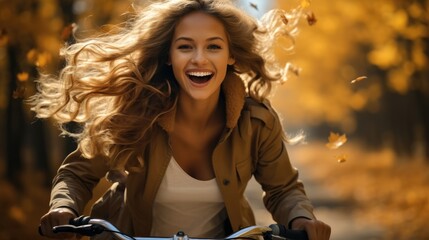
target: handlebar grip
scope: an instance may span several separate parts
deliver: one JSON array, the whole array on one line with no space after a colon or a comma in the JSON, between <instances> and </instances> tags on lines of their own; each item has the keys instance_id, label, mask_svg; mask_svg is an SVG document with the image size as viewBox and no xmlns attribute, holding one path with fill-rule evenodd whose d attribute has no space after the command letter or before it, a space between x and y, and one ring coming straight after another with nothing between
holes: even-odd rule
<instances>
[{"instance_id":1,"label":"handlebar grip","mask_svg":"<svg viewBox=\"0 0 429 240\"><path fill-rule=\"evenodd\" d=\"M71 233L76 233L80 235L87 236L93 236L101 233L105 230L102 226L95 224L87 224L85 225L76 226L72 225L61 225L53 227L53 232L56 233L66 232Z\"/></svg>"},{"instance_id":2,"label":"handlebar grip","mask_svg":"<svg viewBox=\"0 0 429 240\"><path fill-rule=\"evenodd\" d=\"M69 225L65 225L67 226L71 226L70 225L76 226L87 225L89 222L91 218L88 216L78 216L80 217L72 218L69 221ZM39 225L38 228L38 232L40 236L44 236L41 225ZM55 230L58 232L63 232L67 230L62 229L64 230ZM68 230L69 228L68 232L70 232L71 231L69 227ZM56 233L54 229L53 231L55 233Z\"/></svg>"},{"instance_id":3,"label":"handlebar grip","mask_svg":"<svg viewBox=\"0 0 429 240\"><path fill-rule=\"evenodd\" d=\"M269 226L272 230L272 234L275 235L288 239L299 240L308 240L308 236L306 231L304 230L293 230L287 229L284 225L278 224L272 224Z\"/></svg>"}]
</instances>

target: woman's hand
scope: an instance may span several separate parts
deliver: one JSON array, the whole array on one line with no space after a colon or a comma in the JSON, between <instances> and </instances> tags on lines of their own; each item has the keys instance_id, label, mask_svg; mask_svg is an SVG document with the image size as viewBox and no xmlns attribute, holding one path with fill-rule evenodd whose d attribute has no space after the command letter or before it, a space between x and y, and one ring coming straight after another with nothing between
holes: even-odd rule
<instances>
[{"instance_id":1,"label":"woman's hand","mask_svg":"<svg viewBox=\"0 0 429 240\"><path fill-rule=\"evenodd\" d=\"M65 239L75 239L75 234L71 233L53 233L52 231L52 227L60 225L69 224L69 220L76 217L76 216L73 211L67 208L57 208L48 212L48 213L41 217L41 219L40 230L42 235L50 238Z\"/></svg>"},{"instance_id":2,"label":"woman's hand","mask_svg":"<svg viewBox=\"0 0 429 240\"><path fill-rule=\"evenodd\" d=\"M292 230L305 230L307 233L309 240L328 240L330 237L331 231L331 227L323 222L322 222L318 220L314 220L301 217L297 218L292 221L291 226Z\"/></svg>"}]
</instances>

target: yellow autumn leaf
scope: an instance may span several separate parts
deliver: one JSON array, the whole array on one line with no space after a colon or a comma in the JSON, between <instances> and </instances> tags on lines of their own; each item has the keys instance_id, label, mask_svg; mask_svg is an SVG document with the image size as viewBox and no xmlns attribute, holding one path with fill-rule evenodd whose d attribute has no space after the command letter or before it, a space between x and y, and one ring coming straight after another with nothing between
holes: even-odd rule
<instances>
[{"instance_id":1,"label":"yellow autumn leaf","mask_svg":"<svg viewBox=\"0 0 429 240\"><path fill-rule=\"evenodd\" d=\"M328 139L328 143L325 145L330 149L336 149L343 145L347 140L347 138L345 134L341 135L337 133L330 132L330 135Z\"/></svg>"},{"instance_id":2,"label":"yellow autumn leaf","mask_svg":"<svg viewBox=\"0 0 429 240\"><path fill-rule=\"evenodd\" d=\"M337 162L339 163L343 163L347 161L347 155L345 154L341 154L343 155L338 155L336 158Z\"/></svg>"},{"instance_id":3,"label":"yellow autumn leaf","mask_svg":"<svg viewBox=\"0 0 429 240\"><path fill-rule=\"evenodd\" d=\"M351 82L352 84L363 80L368 78L366 77L368 76L361 76L359 77L358 77L352 80Z\"/></svg>"}]
</instances>

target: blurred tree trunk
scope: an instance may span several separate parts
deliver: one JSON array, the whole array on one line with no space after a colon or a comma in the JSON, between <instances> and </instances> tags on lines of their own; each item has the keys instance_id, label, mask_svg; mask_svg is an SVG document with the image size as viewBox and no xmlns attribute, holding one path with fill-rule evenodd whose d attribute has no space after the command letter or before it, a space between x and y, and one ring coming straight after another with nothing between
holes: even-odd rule
<instances>
[{"instance_id":1,"label":"blurred tree trunk","mask_svg":"<svg viewBox=\"0 0 429 240\"><path fill-rule=\"evenodd\" d=\"M61 11L61 15L65 24L65 26L67 26L76 22L76 16L72 11L75 0L63 0L59 2L59 3ZM63 154L63 158L64 157L73 151L77 148L77 145L73 138L67 137L65 137ZM62 39L65 41L69 44L73 44L75 41L73 34L71 34L68 39ZM70 123L67 127L73 128L74 124ZM64 62L61 62L60 66L64 66Z\"/></svg>"},{"instance_id":2,"label":"blurred tree trunk","mask_svg":"<svg viewBox=\"0 0 429 240\"><path fill-rule=\"evenodd\" d=\"M8 46L7 53L9 68L9 80L10 82L8 92L8 99L9 99L6 110L6 175L9 181L15 185L20 186L20 173L22 169L23 159L21 150L23 145L24 134L26 127L24 116L24 111L22 105L22 99L18 98L13 98L14 92L18 88L15 78L18 73L17 51L15 46Z\"/></svg>"}]
</instances>

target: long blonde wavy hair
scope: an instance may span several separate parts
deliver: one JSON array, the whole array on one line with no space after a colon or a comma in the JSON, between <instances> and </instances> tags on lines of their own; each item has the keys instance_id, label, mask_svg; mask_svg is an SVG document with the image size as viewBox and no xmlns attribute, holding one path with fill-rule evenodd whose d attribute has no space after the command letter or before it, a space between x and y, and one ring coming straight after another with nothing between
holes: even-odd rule
<instances>
[{"instance_id":1,"label":"long blonde wavy hair","mask_svg":"<svg viewBox=\"0 0 429 240\"><path fill-rule=\"evenodd\" d=\"M175 81L171 68L166 65L171 41L177 21L185 15L195 11L202 11L216 17L224 24L228 37L230 51L236 62L228 71L238 74L242 77L249 96L260 101L269 96L273 83L284 81L286 77L285 68L275 63L270 44L281 30L289 37L291 32L277 20L283 12L273 11L266 14L266 23L256 21L234 5L230 0L165 0L152 3L135 11L133 15L124 25L120 25L114 33L100 35L78 41L74 44L64 47L60 53L67 63L58 76L41 75L38 81L38 93L29 100L38 118L52 118L58 123L64 134L72 136L77 139L79 149L85 158L92 158L97 155L108 156L110 168L124 169L132 158L142 165L143 161L141 152L148 143L155 123L160 116L174 108L178 98L178 86ZM81 129L76 132L69 131L63 126L69 122L80 122Z\"/></svg>"}]
</instances>

